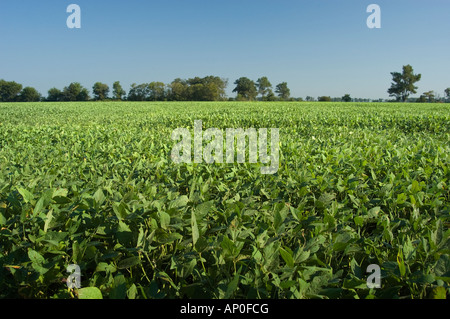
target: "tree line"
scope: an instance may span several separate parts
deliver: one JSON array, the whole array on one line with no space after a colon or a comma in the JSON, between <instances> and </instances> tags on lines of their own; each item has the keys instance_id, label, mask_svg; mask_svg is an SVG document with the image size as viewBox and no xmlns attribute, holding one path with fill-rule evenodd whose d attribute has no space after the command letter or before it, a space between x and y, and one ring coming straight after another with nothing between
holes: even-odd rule
<instances>
[{"instance_id":1,"label":"tree line","mask_svg":"<svg viewBox=\"0 0 450 319\"><path fill-rule=\"evenodd\" d=\"M129 101L223 101L227 100L246 101L303 101L303 98L292 98L287 82L278 83L274 88L268 78L264 76L254 81L246 77L241 77L234 82L235 87L232 92L237 94L235 98L227 98L226 91L229 80L212 75L211 76L182 79L178 78L167 84L160 82L143 83L139 84L133 83L127 93L118 80L112 84L112 96L110 96L110 87L106 83L96 82L92 88L92 98L88 89L77 82L71 83L61 90L55 87L48 90L47 97L43 97L34 87L23 87L19 82L0 80L0 102L29 102L46 101L51 102L74 101L102 101L106 100ZM418 93L416 84L421 78L421 74L415 74L411 65L406 65L401 72L391 72L392 78L391 86L388 90L389 95L395 98L394 100L387 100L387 102L419 102L423 103L442 102L450 102L450 88L446 88L444 98L433 91L424 92L419 98L410 98L411 94ZM383 99L373 100L352 98L348 93L341 97L320 96L316 99L310 96L306 96L306 101L366 102L383 102Z\"/></svg>"},{"instance_id":2,"label":"tree line","mask_svg":"<svg viewBox=\"0 0 450 319\"><path fill-rule=\"evenodd\" d=\"M75 101L88 101L93 100L97 101L110 100L147 101L223 101L233 99L227 97L226 90L229 80L215 76L208 76L185 79L178 78L167 84L160 82L154 82L137 84L133 82L127 94L119 81L114 82L111 90L108 84L97 82L92 86L92 96L87 88L75 81L62 89L54 87L48 90L46 98L42 96L35 88L29 87L23 88L21 84L11 81L0 80L0 102L30 102L45 101L52 102ZM244 101L252 101L257 99L266 101L287 100L292 99L286 82L281 83L276 86L274 95L272 86L267 77L262 77L255 82L246 77L242 77L233 82L236 86L233 91L237 94L235 100Z\"/></svg>"}]
</instances>

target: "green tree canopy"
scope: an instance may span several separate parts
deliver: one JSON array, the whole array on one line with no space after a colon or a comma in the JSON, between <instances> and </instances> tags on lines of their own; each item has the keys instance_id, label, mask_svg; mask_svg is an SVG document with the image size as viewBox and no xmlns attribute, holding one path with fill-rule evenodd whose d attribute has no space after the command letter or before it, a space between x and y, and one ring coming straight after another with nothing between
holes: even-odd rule
<instances>
[{"instance_id":1,"label":"green tree canopy","mask_svg":"<svg viewBox=\"0 0 450 319\"><path fill-rule=\"evenodd\" d=\"M427 91L429 92L424 92L423 95L428 103L432 103L435 102L435 95L434 91Z\"/></svg>"},{"instance_id":2,"label":"green tree canopy","mask_svg":"<svg viewBox=\"0 0 450 319\"><path fill-rule=\"evenodd\" d=\"M133 101L145 101L148 97L149 92L148 91L148 84L145 83L137 85L136 83L133 83L129 91L128 96L128 100Z\"/></svg>"},{"instance_id":3,"label":"green tree canopy","mask_svg":"<svg viewBox=\"0 0 450 319\"><path fill-rule=\"evenodd\" d=\"M95 100L104 100L107 98L109 91L109 86L106 84L100 82L96 82L92 88Z\"/></svg>"},{"instance_id":4,"label":"green tree canopy","mask_svg":"<svg viewBox=\"0 0 450 319\"><path fill-rule=\"evenodd\" d=\"M187 95L188 95L187 91L188 87L188 85L187 81L177 78L169 84L168 89L168 96L170 100L179 101L185 101L188 99Z\"/></svg>"},{"instance_id":5,"label":"green tree canopy","mask_svg":"<svg viewBox=\"0 0 450 319\"><path fill-rule=\"evenodd\" d=\"M12 102L17 100L18 96L22 89L22 85L13 81L10 81L0 80L0 101L3 102Z\"/></svg>"},{"instance_id":6,"label":"green tree canopy","mask_svg":"<svg viewBox=\"0 0 450 319\"><path fill-rule=\"evenodd\" d=\"M258 90L258 94L260 94L262 99L262 100L266 100L266 96L272 92L272 85L268 79L266 76L259 78L256 83Z\"/></svg>"},{"instance_id":7,"label":"green tree canopy","mask_svg":"<svg viewBox=\"0 0 450 319\"><path fill-rule=\"evenodd\" d=\"M62 100L65 101L85 101L89 100L89 93L87 89L83 87L80 83L76 82L73 82L68 86L63 89L62 96Z\"/></svg>"},{"instance_id":8,"label":"green tree canopy","mask_svg":"<svg viewBox=\"0 0 450 319\"><path fill-rule=\"evenodd\" d=\"M35 88L31 87L25 87L23 89L19 95L18 100L22 102L36 102L41 100L41 95Z\"/></svg>"},{"instance_id":9,"label":"green tree canopy","mask_svg":"<svg viewBox=\"0 0 450 319\"><path fill-rule=\"evenodd\" d=\"M48 90L48 94L46 100L49 101L55 102L58 101L62 101L63 99L63 95L62 91L56 88L52 88Z\"/></svg>"},{"instance_id":10,"label":"green tree canopy","mask_svg":"<svg viewBox=\"0 0 450 319\"><path fill-rule=\"evenodd\" d=\"M191 78L186 80L176 79L171 83L169 90L171 93L171 99L186 101L192 100L193 101L214 101L223 100L227 97L225 91L228 84L228 80L213 76L207 76L202 78L198 77Z\"/></svg>"},{"instance_id":11,"label":"green tree canopy","mask_svg":"<svg viewBox=\"0 0 450 319\"><path fill-rule=\"evenodd\" d=\"M320 96L319 98L318 96L318 101L324 102L328 102L332 101L331 97L329 96Z\"/></svg>"},{"instance_id":12,"label":"green tree canopy","mask_svg":"<svg viewBox=\"0 0 450 319\"><path fill-rule=\"evenodd\" d=\"M164 101L164 100L166 96L165 84L161 82L152 82L148 84L148 97L147 99L151 101Z\"/></svg>"},{"instance_id":13,"label":"green tree canopy","mask_svg":"<svg viewBox=\"0 0 450 319\"><path fill-rule=\"evenodd\" d=\"M402 73L398 72L391 72L393 82L388 90L389 96L395 96L398 101L406 102L408 97L412 93L416 93L417 88L414 84L421 80L421 74L415 74L411 65L402 66L404 67Z\"/></svg>"},{"instance_id":14,"label":"green tree canopy","mask_svg":"<svg viewBox=\"0 0 450 319\"><path fill-rule=\"evenodd\" d=\"M257 94L257 90L255 82L251 80L246 77L242 77L238 79L234 82L236 86L234 90L232 91L237 93L237 99L253 100L256 98Z\"/></svg>"},{"instance_id":15,"label":"green tree canopy","mask_svg":"<svg viewBox=\"0 0 450 319\"><path fill-rule=\"evenodd\" d=\"M282 82L276 86L276 90L275 91L278 95L281 98L279 99L285 100L289 99L290 95L290 90L287 85L287 82Z\"/></svg>"},{"instance_id":16,"label":"green tree canopy","mask_svg":"<svg viewBox=\"0 0 450 319\"><path fill-rule=\"evenodd\" d=\"M351 94L346 94L342 97L342 101L345 102L351 102L352 100L351 96L349 95Z\"/></svg>"},{"instance_id":17,"label":"green tree canopy","mask_svg":"<svg viewBox=\"0 0 450 319\"><path fill-rule=\"evenodd\" d=\"M445 92L444 90L446 97L446 98L449 102L450 100L450 87L446 89L445 88Z\"/></svg>"},{"instance_id":18,"label":"green tree canopy","mask_svg":"<svg viewBox=\"0 0 450 319\"><path fill-rule=\"evenodd\" d=\"M122 87L119 81L117 81L113 83L113 98L117 100L122 100L126 93L126 92Z\"/></svg>"}]
</instances>

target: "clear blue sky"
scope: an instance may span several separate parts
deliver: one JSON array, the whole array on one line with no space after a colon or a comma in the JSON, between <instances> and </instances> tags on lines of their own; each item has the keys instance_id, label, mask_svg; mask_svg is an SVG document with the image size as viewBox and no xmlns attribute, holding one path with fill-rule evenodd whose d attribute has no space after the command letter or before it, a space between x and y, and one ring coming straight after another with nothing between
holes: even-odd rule
<instances>
[{"instance_id":1,"label":"clear blue sky","mask_svg":"<svg viewBox=\"0 0 450 319\"><path fill-rule=\"evenodd\" d=\"M228 94L232 96L233 83L238 77L245 76L255 80L266 75L274 86L281 82L287 81L292 96L299 97L326 95L338 97L348 93L355 97L388 98L387 90L391 82L391 71L401 71L402 65L411 64L416 72L422 74L417 96L425 91L434 90L442 96L445 88L450 87L450 0L444 0L238 0L71 0L0 0L0 78L35 87L45 96L50 87L62 88L75 80L90 89L97 80L109 84L119 80L127 92L131 83L158 81L169 83L176 78L215 75L229 79ZM365 9L373 2L381 7L382 29L369 29L365 23L369 14ZM66 8L71 2L81 6L81 29L68 29Z\"/></svg>"}]
</instances>

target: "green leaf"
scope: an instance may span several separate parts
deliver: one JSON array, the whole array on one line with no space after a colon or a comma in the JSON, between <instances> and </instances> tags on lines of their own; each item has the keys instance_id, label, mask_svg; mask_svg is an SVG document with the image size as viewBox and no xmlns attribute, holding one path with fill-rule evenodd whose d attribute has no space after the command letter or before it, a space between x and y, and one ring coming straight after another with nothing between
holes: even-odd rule
<instances>
[{"instance_id":1,"label":"green leaf","mask_svg":"<svg viewBox=\"0 0 450 319\"><path fill-rule=\"evenodd\" d=\"M307 260L310 256L310 251L304 251L304 250L300 248L300 252L297 255L295 259L296 264L297 263L301 263Z\"/></svg>"},{"instance_id":2,"label":"green leaf","mask_svg":"<svg viewBox=\"0 0 450 319\"><path fill-rule=\"evenodd\" d=\"M34 250L30 249L28 251L28 256L30 260L34 263L39 264L43 264L45 261L45 259L41 254Z\"/></svg>"},{"instance_id":3,"label":"green leaf","mask_svg":"<svg viewBox=\"0 0 450 319\"><path fill-rule=\"evenodd\" d=\"M433 288L431 292L430 297L432 299L446 299L446 289L444 287L440 286L439 287Z\"/></svg>"},{"instance_id":4,"label":"green leaf","mask_svg":"<svg viewBox=\"0 0 450 319\"><path fill-rule=\"evenodd\" d=\"M100 187L96 192L93 197L95 201L96 204L100 206L101 205L102 205L105 200L105 197L102 189Z\"/></svg>"},{"instance_id":5,"label":"green leaf","mask_svg":"<svg viewBox=\"0 0 450 319\"><path fill-rule=\"evenodd\" d=\"M185 207L189 201L189 198L185 195L183 195L179 197L171 202L169 207L172 208L176 208Z\"/></svg>"},{"instance_id":6,"label":"green leaf","mask_svg":"<svg viewBox=\"0 0 450 319\"><path fill-rule=\"evenodd\" d=\"M450 277L450 259L449 255L445 254L442 254L436 263L434 268L434 272L436 276L443 277Z\"/></svg>"},{"instance_id":7,"label":"green leaf","mask_svg":"<svg viewBox=\"0 0 450 319\"><path fill-rule=\"evenodd\" d=\"M196 217L197 215L200 219L207 215L213 207L214 203L213 201L209 201L200 204L196 206L195 211Z\"/></svg>"},{"instance_id":8,"label":"green leaf","mask_svg":"<svg viewBox=\"0 0 450 319\"><path fill-rule=\"evenodd\" d=\"M78 241L74 241L72 245L72 259L75 264L76 264L80 263L84 254L85 247L83 241L83 245L82 247Z\"/></svg>"},{"instance_id":9,"label":"green leaf","mask_svg":"<svg viewBox=\"0 0 450 319\"><path fill-rule=\"evenodd\" d=\"M125 299L127 295L127 289L126 280L124 276L125 275L119 274L114 277L112 288L109 293L109 298L112 299Z\"/></svg>"},{"instance_id":10,"label":"green leaf","mask_svg":"<svg viewBox=\"0 0 450 319\"><path fill-rule=\"evenodd\" d=\"M397 197L396 203L399 205L401 205L405 203L408 197L407 196L405 193L400 193L402 194L398 194Z\"/></svg>"},{"instance_id":11,"label":"green leaf","mask_svg":"<svg viewBox=\"0 0 450 319\"><path fill-rule=\"evenodd\" d=\"M53 211L54 210L50 209L46 216L46 218L44 226L44 232L47 233L49 226L53 218Z\"/></svg>"},{"instance_id":12,"label":"green leaf","mask_svg":"<svg viewBox=\"0 0 450 319\"><path fill-rule=\"evenodd\" d=\"M135 284L131 284L133 285L128 289L127 294L128 299L136 299L137 293L137 288Z\"/></svg>"},{"instance_id":13,"label":"green leaf","mask_svg":"<svg viewBox=\"0 0 450 319\"><path fill-rule=\"evenodd\" d=\"M354 219L355 225L359 226L363 226L364 224L364 218L361 216L356 216Z\"/></svg>"},{"instance_id":14,"label":"green leaf","mask_svg":"<svg viewBox=\"0 0 450 319\"><path fill-rule=\"evenodd\" d=\"M61 197L67 197L68 193L68 190L66 189L59 188L61 189L57 189L53 192L52 197L52 198Z\"/></svg>"},{"instance_id":15,"label":"green leaf","mask_svg":"<svg viewBox=\"0 0 450 319\"><path fill-rule=\"evenodd\" d=\"M99 289L95 287L88 287L84 288L78 289L78 298L81 299L103 299L102 293L101 293L100 289Z\"/></svg>"},{"instance_id":16,"label":"green leaf","mask_svg":"<svg viewBox=\"0 0 450 319\"><path fill-rule=\"evenodd\" d=\"M128 225L123 222L124 221L119 221L118 228L118 232L131 232L131 230Z\"/></svg>"},{"instance_id":17,"label":"green leaf","mask_svg":"<svg viewBox=\"0 0 450 319\"><path fill-rule=\"evenodd\" d=\"M127 218L128 214L127 208L125 203L121 202L119 203L113 203L113 210L119 220L123 220L123 219Z\"/></svg>"},{"instance_id":18,"label":"green leaf","mask_svg":"<svg viewBox=\"0 0 450 319\"><path fill-rule=\"evenodd\" d=\"M162 244L169 244L175 241L182 239L183 237L181 234L177 233L165 233L163 234L162 234L157 237L157 241Z\"/></svg>"},{"instance_id":19,"label":"green leaf","mask_svg":"<svg viewBox=\"0 0 450 319\"><path fill-rule=\"evenodd\" d=\"M403 253L401 249L400 249L397 255L397 263L399 268L400 274L403 278L405 276L406 272L406 268L405 266Z\"/></svg>"},{"instance_id":20,"label":"green leaf","mask_svg":"<svg viewBox=\"0 0 450 319\"><path fill-rule=\"evenodd\" d=\"M33 211L33 215L31 216L35 217L39 215L43 209L44 207L45 198L43 197L41 197L38 201Z\"/></svg>"},{"instance_id":21,"label":"green leaf","mask_svg":"<svg viewBox=\"0 0 450 319\"><path fill-rule=\"evenodd\" d=\"M170 224L171 218L169 214L163 211L161 211L160 213L159 211L160 223L162 229L167 229Z\"/></svg>"},{"instance_id":22,"label":"green leaf","mask_svg":"<svg viewBox=\"0 0 450 319\"><path fill-rule=\"evenodd\" d=\"M104 262L100 262L97 266L95 271L98 272L100 272L113 273L117 271L117 269L113 264L109 264Z\"/></svg>"},{"instance_id":23,"label":"green leaf","mask_svg":"<svg viewBox=\"0 0 450 319\"><path fill-rule=\"evenodd\" d=\"M221 246L223 249L224 255L232 258L237 256L236 252L237 248L234 242L231 240L226 236L224 236L222 242L221 241Z\"/></svg>"},{"instance_id":24,"label":"green leaf","mask_svg":"<svg viewBox=\"0 0 450 319\"><path fill-rule=\"evenodd\" d=\"M294 266L294 261L292 256L292 252L287 251L286 249L280 248L279 251L281 256L286 263L288 267L293 268Z\"/></svg>"},{"instance_id":25,"label":"green leaf","mask_svg":"<svg viewBox=\"0 0 450 319\"><path fill-rule=\"evenodd\" d=\"M34 197L32 193L31 193L27 190L23 188L18 187L17 189L18 191L22 196L25 203L33 203L34 201Z\"/></svg>"},{"instance_id":26,"label":"green leaf","mask_svg":"<svg viewBox=\"0 0 450 319\"><path fill-rule=\"evenodd\" d=\"M418 181L414 180L411 186L411 192L414 194L420 191L421 191L421 187Z\"/></svg>"},{"instance_id":27,"label":"green leaf","mask_svg":"<svg viewBox=\"0 0 450 319\"><path fill-rule=\"evenodd\" d=\"M199 232L196 217L194 210L193 210L191 214L191 222L192 234L193 246L195 246L199 237Z\"/></svg>"},{"instance_id":28,"label":"green leaf","mask_svg":"<svg viewBox=\"0 0 450 319\"><path fill-rule=\"evenodd\" d=\"M367 217L370 218L378 218L378 215L381 210L381 207L375 207L371 209L367 212Z\"/></svg>"},{"instance_id":29,"label":"green leaf","mask_svg":"<svg viewBox=\"0 0 450 319\"><path fill-rule=\"evenodd\" d=\"M352 260L350 264L352 272L358 279L362 279L362 270L360 266L359 266L357 262L353 257Z\"/></svg>"},{"instance_id":30,"label":"green leaf","mask_svg":"<svg viewBox=\"0 0 450 319\"><path fill-rule=\"evenodd\" d=\"M133 256L135 257L130 257L122 260L117 264L118 269L123 269L132 268L132 267L140 264L141 263L141 259L137 256Z\"/></svg>"},{"instance_id":31,"label":"green leaf","mask_svg":"<svg viewBox=\"0 0 450 319\"><path fill-rule=\"evenodd\" d=\"M224 299L228 299L232 297L233 294L236 290L238 286L239 282L240 274L238 273L236 273L232 281L228 284L227 289L225 294Z\"/></svg>"}]
</instances>

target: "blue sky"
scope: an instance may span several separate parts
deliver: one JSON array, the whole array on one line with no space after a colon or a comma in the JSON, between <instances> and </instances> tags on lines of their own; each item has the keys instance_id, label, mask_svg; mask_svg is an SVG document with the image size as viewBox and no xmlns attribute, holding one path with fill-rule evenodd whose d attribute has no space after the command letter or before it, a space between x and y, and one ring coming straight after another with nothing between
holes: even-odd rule
<instances>
[{"instance_id":1,"label":"blue sky","mask_svg":"<svg viewBox=\"0 0 450 319\"><path fill-rule=\"evenodd\" d=\"M233 97L234 81L243 75L256 81L260 76L267 76L273 85L287 81L292 96L299 97L327 95L338 98L349 92L353 97L388 98L387 90L391 82L391 71L401 71L402 65L411 64L416 72L422 74L417 96L425 91L434 90L442 96L444 89L450 86L450 1L446 0L270 0L126 0L68 0L1 0L0 5L0 78L17 81L25 86L34 86L45 96L51 87L62 88L75 80L90 89L97 80L111 85L115 81L120 81L127 92L132 83L144 83L155 81L170 83L174 78L214 75L229 79L228 94ZM66 8L71 2L81 6L81 29L68 29ZM381 7L381 29L369 29L365 23L369 15L365 9L373 2Z\"/></svg>"}]
</instances>

